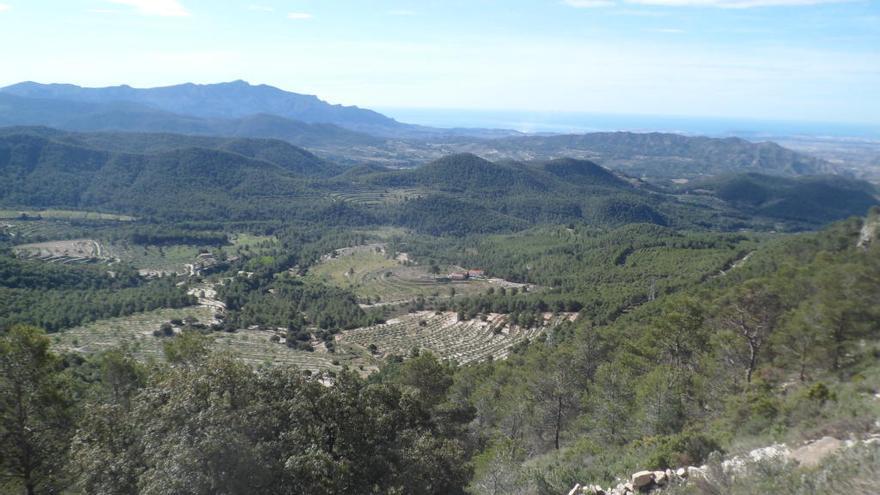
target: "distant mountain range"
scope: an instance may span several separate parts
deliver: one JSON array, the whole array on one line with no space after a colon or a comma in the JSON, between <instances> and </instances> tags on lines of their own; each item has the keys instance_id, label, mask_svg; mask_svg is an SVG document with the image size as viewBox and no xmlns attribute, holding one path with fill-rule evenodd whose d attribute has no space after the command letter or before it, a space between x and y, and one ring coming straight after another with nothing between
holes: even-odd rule
<instances>
[{"instance_id":1,"label":"distant mountain range","mask_svg":"<svg viewBox=\"0 0 880 495\"><path fill-rule=\"evenodd\" d=\"M125 85L105 88L88 88L67 84L44 84L25 82L2 88L3 93L21 97L99 104L136 104L161 111L212 119L235 119L260 114L270 114L307 123L329 123L348 128L367 129L375 131L399 129L408 126L376 112L352 106L333 105L323 101L314 96L288 92L266 85L251 85L243 81L201 85L190 83L165 87L141 89Z\"/></svg>"},{"instance_id":2,"label":"distant mountain range","mask_svg":"<svg viewBox=\"0 0 880 495\"><path fill-rule=\"evenodd\" d=\"M438 129L401 123L371 110L350 106L332 105L312 96L289 92L269 86L235 82L205 85L187 84L142 90L128 86L87 88L66 84L20 83L0 89L0 126L44 126L75 131L114 131L278 139L307 148L318 155L344 165L376 164L397 167L412 167L456 153L472 153L494 161L505 160L524 161L567 157L595 161L606 167L649 179L699 178L703 176L745 172L790 176L838 173L836 166L824 160L792 151L772 143L755 143L736 138L720 139L661 133L630 133L626 132L539 136L503 130L467 129Z\"/></svg>"},{"instance_id":3,"label":"distant mountain range","mask_svg":"<svg viewBox=\"0 0 880 495\"><path fill-rule=\"evenodd\" d=\"M598 161L607 167L639 176L683 177L741 172L754 172L775 175L795 176L837 173L837 168L825 160L787 149L771 142L754 143L740 138L713 138L665 133L602 132L579 135L531 136L498 139L487 143L472 144L476 153L498 155L514 159L527 159L533 157L575 157Z\"/></svg>"},{"instance_id":4,"label":"distant mountain range","mask_svg":"<svg viewBox=\"0 0 880 495\"><path fill-rule=\"evenodd\" d=\"M255 114L237 118L207 118L174 113L136 103L122 101L112 102L89 102L23 97L0 92L0 126L46 126L77 131L106 131L155 132L242 137L258 137L282 139L294 144L311 146L338 145L374 145L382 143L383 139L327 123L309 123L269 114Z\"/></svg>"}]
</instances>

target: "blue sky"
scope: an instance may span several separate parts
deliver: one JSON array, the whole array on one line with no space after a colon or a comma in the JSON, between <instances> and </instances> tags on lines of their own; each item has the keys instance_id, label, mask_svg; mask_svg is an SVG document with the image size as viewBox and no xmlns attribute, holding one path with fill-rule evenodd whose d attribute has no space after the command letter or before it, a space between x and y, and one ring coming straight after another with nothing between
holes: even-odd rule
<instances>
[{"instance_id":1,"label":"blue sky","mask_svg":"<svg viewBox=\"0 0 880 495\"><path fill-rule=\"evenodd\" d=\"M496 109L738 117L745 118L877 123L880 115L880 1L771 0L241 0L0 0L0 86L26 80L100 86L124 83L140 87L192 82L206 83L241 79L319 96L331 102L381 108Z\"/></svg>"}]
</instances>

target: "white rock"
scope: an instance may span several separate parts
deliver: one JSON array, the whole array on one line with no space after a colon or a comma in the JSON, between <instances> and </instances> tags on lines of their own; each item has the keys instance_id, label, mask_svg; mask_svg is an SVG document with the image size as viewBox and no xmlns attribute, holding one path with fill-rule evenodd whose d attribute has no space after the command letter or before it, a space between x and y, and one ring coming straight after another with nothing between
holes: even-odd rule
<instances>
[{"instance_id":1,"label":"white rock","mask_svg":"<svg viewBox=\"0 0 880 495\"><path fill-rule=\"evenodd\" d=\"M655 471L653 474L653 481L658 485L664 485L667 481L668 479L665 471Z\"/></svg>"},{"instance_id":2,"label":"white rock","mask_svg":"<svg viewBox=\"0 0 880 495\"><path fill-rule=\"evenodd\" d=\"M690 478L700 478L704 476L704 472L701 468L692 466L688 466L687 469L687 477Z\"/></svg>"},{"instance_id":3,"label":"white rock","mask_svg":"<svg viewBox=\"0 0 880 495\"><path fill-rule=\"evenodd\" d=\"M685 478L687 477L688 473L687 469L683 467L676 469L676 473L678 477Z\"/></svg>"},{"instance_id":4,"label":"white rock","mask_svg":"<svg viewBox=\"0 0 880 495\"><path fill-rule=\"evenodd\" d=\"M576 484L568 493L568 495L576 495L581 491L581 487L582 488L580 484Z\"/></svg>"},{"instance_id":5,"label":"white rock","mask_svg":"<svg viewBox=\"0 0 880 495\"><path fill-rule=\"evenodd\" d=\"M805 467L815 467L819 465L821 461L838 450L843 446L843 442L835 438L826 436L810 444L790 452L789 457Z\"/></svg>"},{"instance_id":6,"label":"white rock","mask_svg":"<svg viewBox=\"0 0 880 495\"><path fill-rule=\"evenodd\" d=\"M631 478L631 486L637 489L648 485L653 482L654 478L654 472L650 471L640 471L633 474Z\"/></svg>"}]
</instances>

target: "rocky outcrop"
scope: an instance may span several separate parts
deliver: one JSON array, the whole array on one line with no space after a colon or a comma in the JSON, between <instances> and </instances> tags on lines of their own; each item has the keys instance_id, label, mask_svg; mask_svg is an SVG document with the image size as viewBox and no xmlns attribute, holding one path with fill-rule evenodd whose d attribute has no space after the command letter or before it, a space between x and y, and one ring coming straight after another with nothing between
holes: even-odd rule
<instances>
[{"instance_id":1,"label":"rocky outcrop","mask_svg":"<svg viewBox=\"0 0 880 495\"><path fill-rule=\"evenodd\" d=\"M814 468L827 458L842 449L859 444L869 444L880 443L880 435L874 434L863 440L850 440L844 441L831 437L826 437L813 441L807 442L802 446L793 450L783 444L777 444L752 450L746 454L729 458L720 463L721 469L727 474L743 472L751 464L774 460L793 461L807 468ZM656 471L644 470L633 473L627 482L621 481L616 485L607 489L597 485L575 485L567 495L625 495L639 493L646 493L659 490L709 476L710 471L708 465L700 466L684 466L673 470L669 469Z\"/></svg>"},{"instance_id":2,"label":"rocky outcrop","mask_svg":"<svg viewBox=\"0 0 880 495\"><path fill-rule=\"evenodd\" d=\"M858 248L866 249L876 240L880 231L880 209L876 208L872 208L872 209L864 220L857 245Z\"/></svg>"},{"instance_id":3,"label":"rocky outcrop","mask_svg":"<svg viewBox=\"0 0 880 495\"><path fill-rule=\"evenodd\" d=\"M846 444L844 442L835 438L826 436L821 439L792 451L789 455L790 458L796 461L803 466L812 468L818 466L824 459L833 454Z\"/></svg>"}]
</instances>

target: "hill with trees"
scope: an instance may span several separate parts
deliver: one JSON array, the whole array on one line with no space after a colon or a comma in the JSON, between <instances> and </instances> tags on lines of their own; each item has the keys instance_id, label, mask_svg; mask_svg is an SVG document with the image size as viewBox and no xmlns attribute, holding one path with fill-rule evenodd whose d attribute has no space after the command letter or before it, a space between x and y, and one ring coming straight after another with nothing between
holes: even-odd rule
<instances>
[{"instance_id":1,"label":"hill with trees","mask_svg":"<svg viewBox=\"0 0 880 495\"><path fill-rule=\"evenodd\" d=\"M449 145L450 151L463 148L476 153L521 160L536 156L551 158L575 157L596 161L606 167L632 175L659 178L671 178L753 172L772 175L795 176L836 173L836 168L825 160L789 150L771 142L755 143L737 138L714 138L664 133L601 132L599 133L541 136L515 136L465 145Z\"/></svg>"},{"instance_id":2,"label":"hill with trees","mask_svg":"<svg viewBox=\"0 0 880 495\"><path fill-rule=\"evenodd\" d=\"M688 186L685 190L696 193L709 191L717 197L737 206L749 214L798 221L813 219L831 220L845 216L850 212L867 209L877 203L876 189L865 182L838 176L817 176L790 178L768 176L754 173L731 176L725 176L696 182Z\"/></svg>"},{"instance_id":3,"label":"hill with trees","mask_svg":"<svg viewBox=\"0 0 880 495\"><path fill-rule=\"evenodd\" d=\"M347 225L399 224L434 233L463 232L448 220L456 218L480 232L509 231L543 223L585 222L594 225L621 225L635 221L662 225L771 228L807 228L862 212L874 202L875 188L864 182L832 176L792 179L746 176L699 182L683 188L658 188L584 160L562 159L545 162L491 162L470 153L451 155L416 168L396 170L369 165L350 170L280 140L217 138L168 134L68 133L45 128L7 128L0 131L0 203L12 207L96 209L164 219L215 219L268 220L281 214L307 221L321 221L317 212L327 213L326 224L341 220ZM467 220L461 216L483 211ZM388 201L397 194L402 200Z\"/></svg>"}]
</instances>

